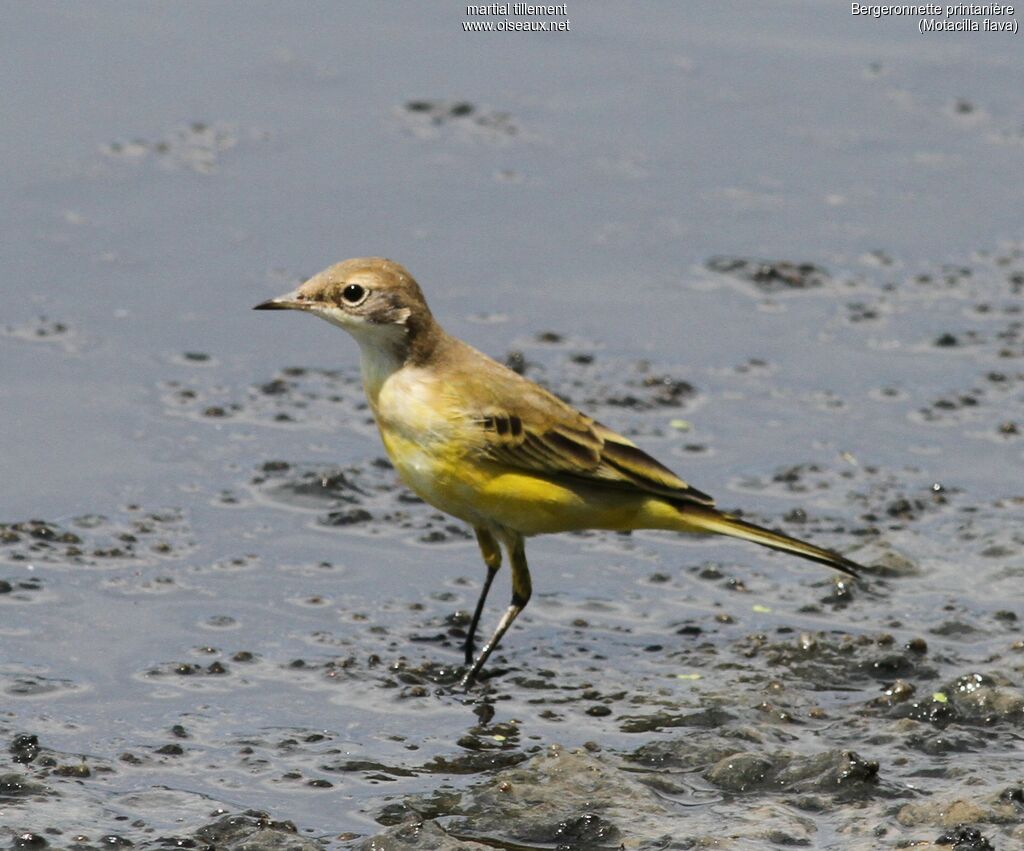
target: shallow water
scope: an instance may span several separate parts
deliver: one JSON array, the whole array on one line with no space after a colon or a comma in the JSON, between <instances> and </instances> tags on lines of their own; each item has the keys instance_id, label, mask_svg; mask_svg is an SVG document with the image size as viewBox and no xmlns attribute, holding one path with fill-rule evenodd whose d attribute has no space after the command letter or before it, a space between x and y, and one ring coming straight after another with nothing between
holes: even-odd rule
<instances>
[{"instance_id":1,"label":"shallow water","mask_svg":"<svg viewBox=\"0 0 1024 851\"><path fill-rule=\"evenodd\" d=\"M893 847L913 840L1002 849L1023 838L1021 579L1024 574L1024 246L1019 213L1024 68L1011 35L919 36L910 20L867 21L815 4L779 2L757 7L590 4L570 11L574 31L558 37L463 35L460 7L250 3L244 27L232 6L9 5L3 9L5 133L0 136L5 310L0 325L0 693L0 826L18 847L245 843L357 845L385 831L372 847L700 847ZM484 572L471 537L398 486L361 399L354 344L324 323L248 309L337 259L383 253L410 266L448 330L514 364L642 445L722 504L875 565L864 587L837 582L823 569L732 542L652 533L567 535L530 542L536 596L472 694L456 691L461 638ZM487 629L509 593L501 575L492 595Z\"/></svg>"}]
</instances>

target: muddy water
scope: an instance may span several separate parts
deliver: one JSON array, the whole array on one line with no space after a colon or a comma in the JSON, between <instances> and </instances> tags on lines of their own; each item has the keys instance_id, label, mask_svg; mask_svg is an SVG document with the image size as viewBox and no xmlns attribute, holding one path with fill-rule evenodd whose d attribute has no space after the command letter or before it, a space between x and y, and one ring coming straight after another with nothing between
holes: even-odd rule
<instances>
[{"instance_id":1,"label":"muddy water","mask_svg":"<svg viewBox=\"0 0 1024 851\"><path fill-rule=\"evenodd\" d=\"M1022 579L1024 575L1024 246L1019 222L1023 72L1016 42L998 35L919 37L911 21L863 21L815 4L779 3L748 7L590 4L571 13L573 32L552 37L463 35L456 5L250 5L244 27L232 6L11 5L4 9L3 262L0 416L0 827L14 848L205 846L443 848L897 847L912 841L959 848L1012 848L1024 839ZM339 331L305 317L250 312L249 307L342 256L391 255L414 270L445 326L625 432L726 507L842 550L873 568L863 586L840 582L818 567L734 543L650 533L569 535L530 542L536 597L475 691L459 693L460 642L484 571L468 533L403 491L385 460L360 393L354 347ZM495 619L509 591L499 580L487 617Z\"/></svg>"}]
</instances>

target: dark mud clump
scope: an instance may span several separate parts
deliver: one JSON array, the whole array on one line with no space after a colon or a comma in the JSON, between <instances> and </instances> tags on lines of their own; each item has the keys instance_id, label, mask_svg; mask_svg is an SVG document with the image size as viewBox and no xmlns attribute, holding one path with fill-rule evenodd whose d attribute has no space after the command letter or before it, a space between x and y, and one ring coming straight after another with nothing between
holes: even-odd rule
<instances>
[{"instance_id":1,"label":"dark mud clump","mask_svg":"<svg viewBox=\"0 0 1024 851\"><path fill-rule=\"evenodd\" d=\"M25 342L56 344L68 351L77 351L82 347L83 341L69 326L66 322L52 319L44 315L38 317L34 320L18 325L4 325L0 332L7 337Z\"/></svg>"},{"instance_id":2,"label":"dark mud clump","mask_svg":"<svg viewBox=\"0 0 1024 851\"><path fill-rule=\"evenodd\" d=\"M745 752L730 755L722 759L704 773L706 779L720 788L734 792L746 792L760 789L796 793L841 792L845 795L860 796L871 793L878 782L879 764L875 761L865 760L852 751L831 751L809 757L793 754L764 754Z\"/></svg>"},{"instance_id":3,"label":"dark mud clump","mask_svg":"<svg viewBox=\"0 0 1024 851\"><path fill-rule=\"evenodd\" d=\"M409 101L398 111L403 123L411 134L421 138L435 138L443 131L449 131L462 140L500 141L512 139L520 135L520 129L508 112L492 110L467 101L435 100L418 99Z\"/></svg>"},{"instance_id":4,"label":"dark mud clump","mask_svg":"<svg viewBox=\"0 0 1024 851\"><path fill-rule=\"evenodd\" d=\"M223 848L232 851L322 851L322 845L315 840L299 836L295 824L290 821L272 819L267 812L250 810L237 815L226 815L196 831L194 839L174 844L178 847L186 847L190 844L197 843L209 848Z\"/></svg>"},{"instance_id":5,"label":"dark mud clump","mask_svg":"<svg viewBox=\"0 0 1024 851\"><path fill-rule=\"evenodd\" d=\"M972 672L945 683L937 685L924 699L908 700L915 691L903 684L904 694L887 695L878 701L879 706L888 707L893 717L904 717L945 728L954 724L960 729L974 725L989 727L1006 724L1013 726L1024 726L1024 693L1004 676Z\"/></svg>"},{"instance_id":6,"label":"dark mud clump","mask_svg":"<svg viewBox=\"0 0 1024 851\"><path fill-rule=\"evenodd\" d=\"M147 511L138 506L128 506L115 517L94 514L78 516L63 524L38 519L0 523L0 561L62 563L94 565L132 559L144 563L181 556L193 547L185 516L177 509Z\"/></svg>"},{"instance_id":7,"label":"dark mud clump","mask_svg":"<svg viewBox=\"0 0 1024 851\"><path fill-rule=\"evenodd\" d=\"M706 262L706 268L713 272L727 275L754 285L762 293L776 293L822 287L831 280L829 273L821 267L812 263L797 263L785 261L772 261L735 257L713 257Z\"/></svg>"}]
</instances>

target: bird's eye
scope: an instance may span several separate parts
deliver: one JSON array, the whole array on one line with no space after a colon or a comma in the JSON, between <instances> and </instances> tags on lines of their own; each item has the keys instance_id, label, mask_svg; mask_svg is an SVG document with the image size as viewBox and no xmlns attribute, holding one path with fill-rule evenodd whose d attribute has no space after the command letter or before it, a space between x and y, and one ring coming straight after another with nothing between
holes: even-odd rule
<instances>
[{"instance_id":1,"label":"bird's eye","mask_svg":"<svg viewBox=\"0 0 1024 851\"><path fill-rule=\"evenodd\" d=\"M342 297L344 301L351 305L356 305L363 301L367 294L367 290L363 287L357 284L348 284L344 289L342 293Z\"/></svg>"}]
</instances>

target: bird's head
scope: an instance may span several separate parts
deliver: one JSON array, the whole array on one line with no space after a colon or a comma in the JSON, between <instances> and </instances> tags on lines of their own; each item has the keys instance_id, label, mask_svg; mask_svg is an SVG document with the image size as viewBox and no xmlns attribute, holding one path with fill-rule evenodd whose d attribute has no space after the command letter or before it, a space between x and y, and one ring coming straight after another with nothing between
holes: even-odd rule
<instances>
[{"instance_id":1,"label":"bird's head","mask_svg":"<svg viewBox=\"0 0 1024 851\"><path fill-rule=\"evenodd\" d=\"M257 310L298 310L312 313L346 330L363 346L397 349L407 351L421 347L437 328L418 284L401 264L382 258L356 258L333 265L309 279L293 291L256 305Z\"/></svg>"}]
</instances>

